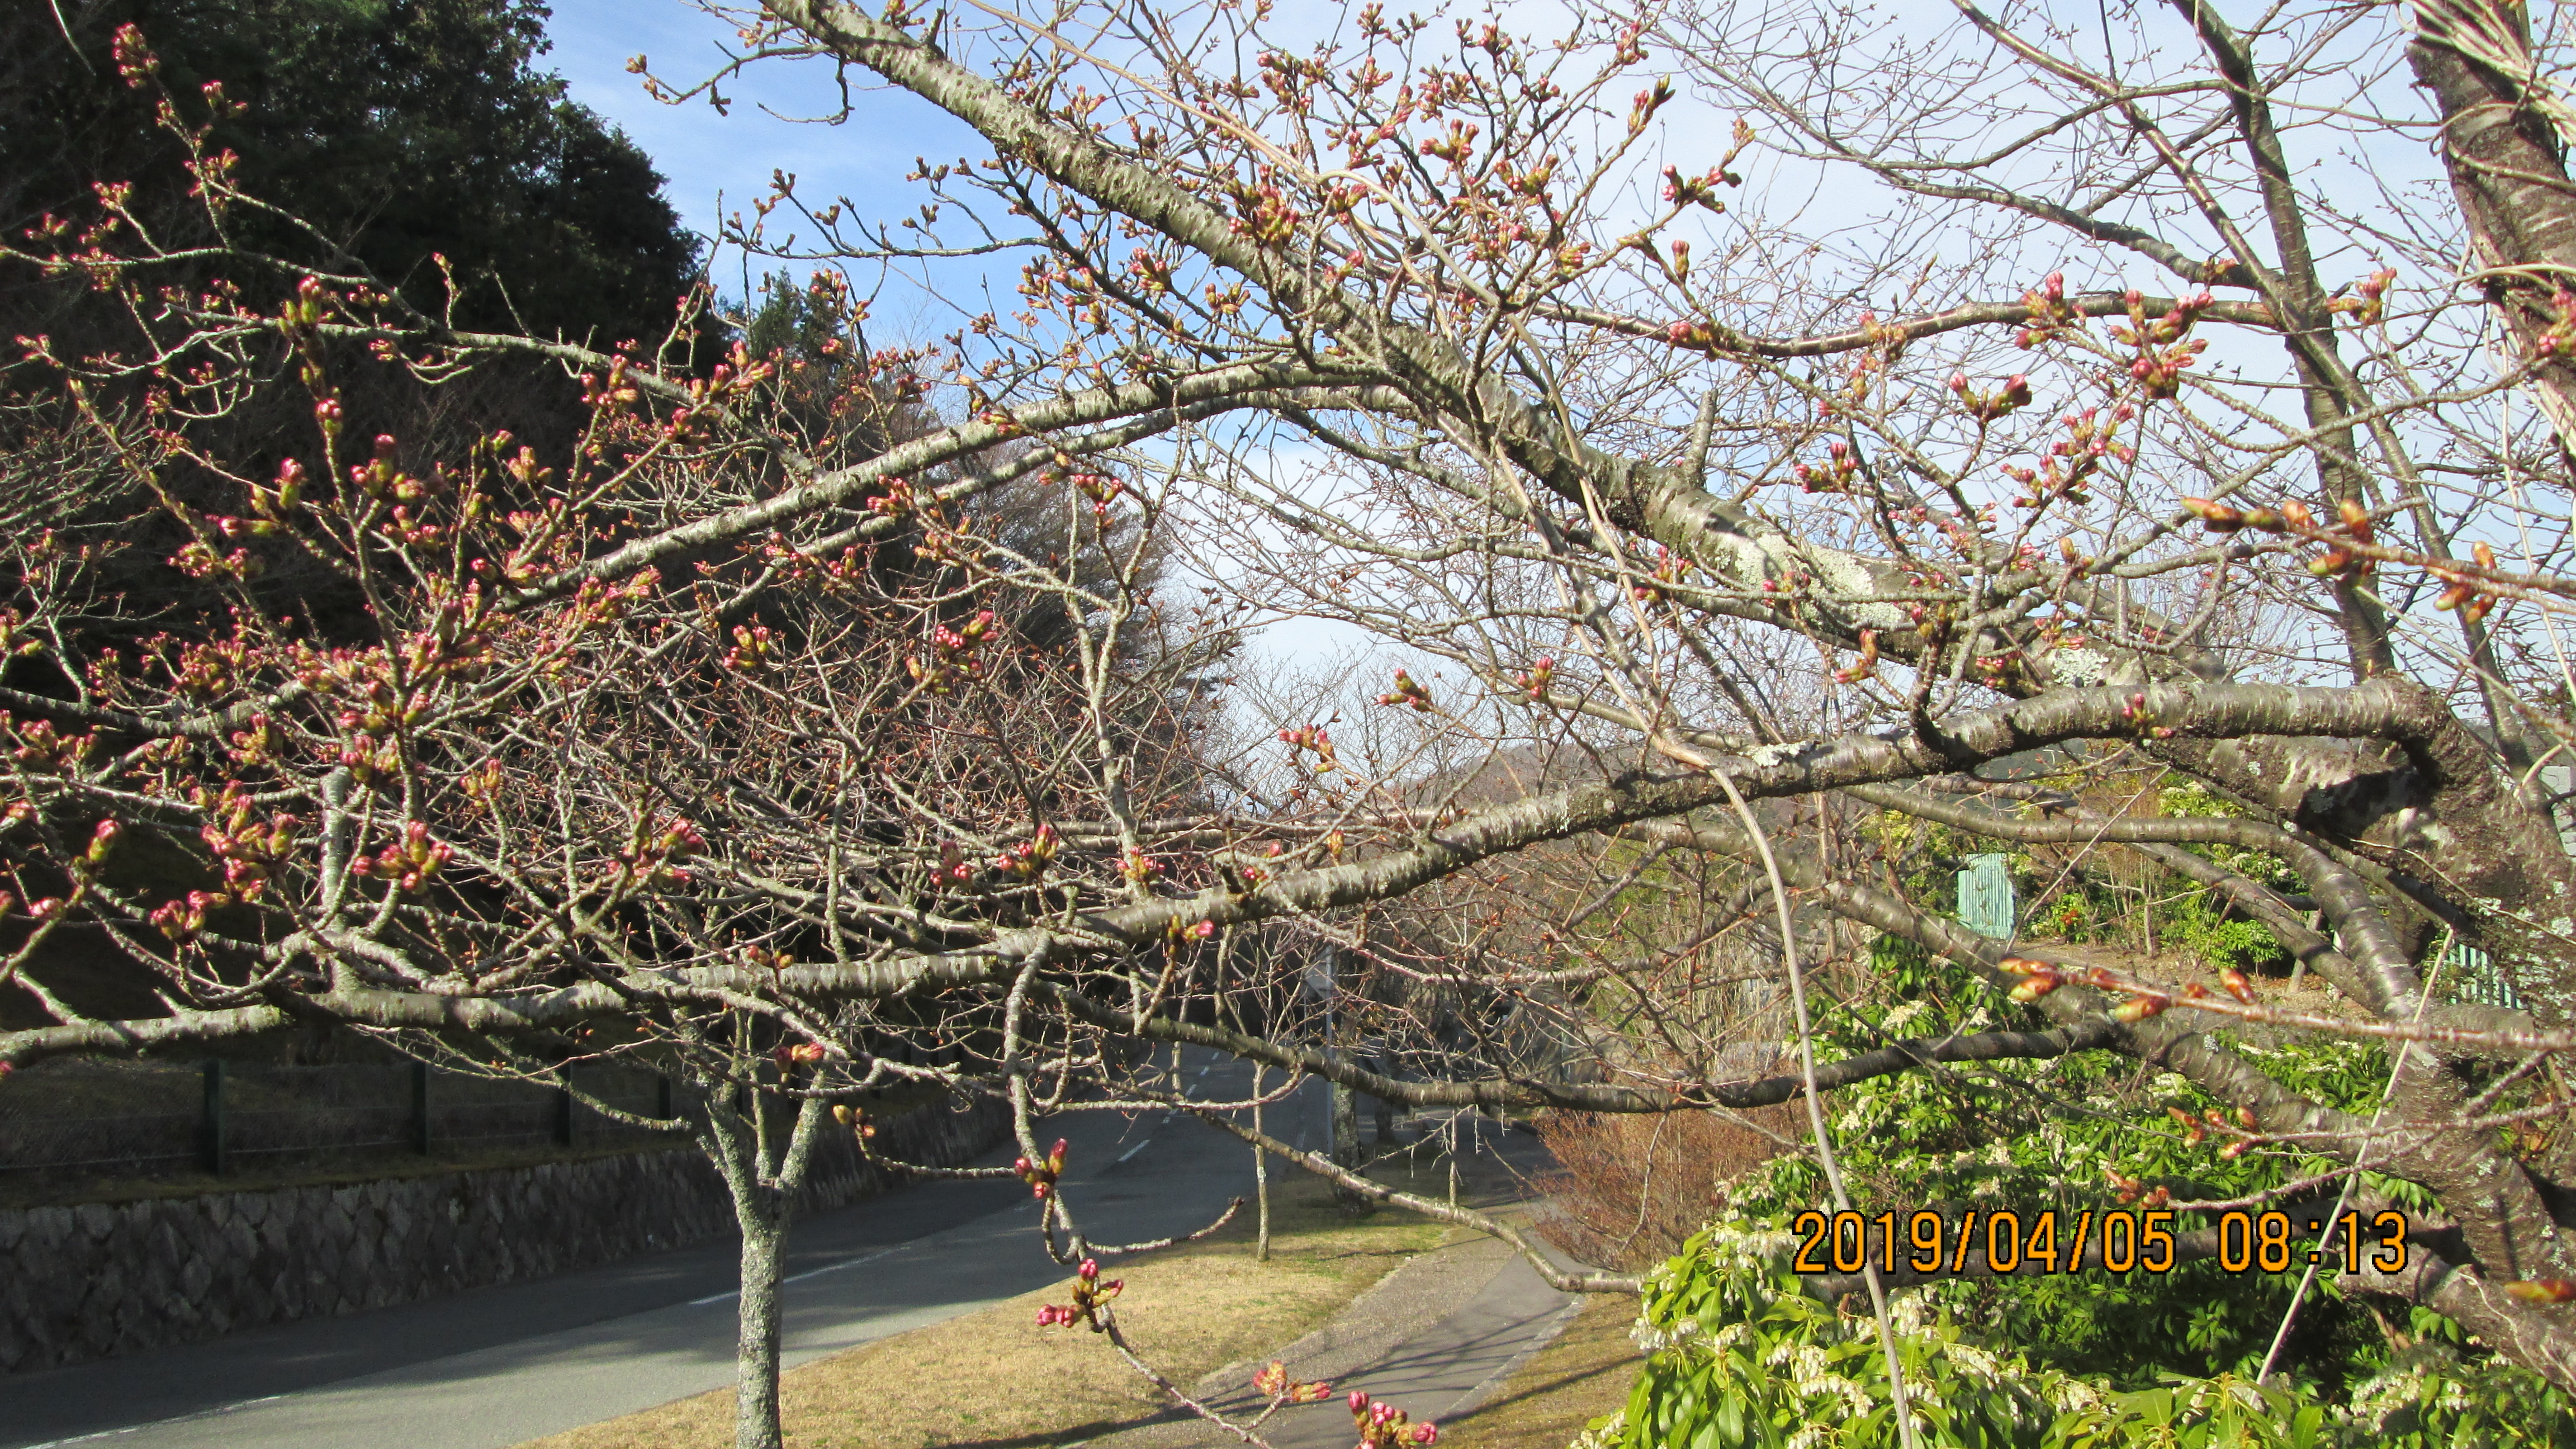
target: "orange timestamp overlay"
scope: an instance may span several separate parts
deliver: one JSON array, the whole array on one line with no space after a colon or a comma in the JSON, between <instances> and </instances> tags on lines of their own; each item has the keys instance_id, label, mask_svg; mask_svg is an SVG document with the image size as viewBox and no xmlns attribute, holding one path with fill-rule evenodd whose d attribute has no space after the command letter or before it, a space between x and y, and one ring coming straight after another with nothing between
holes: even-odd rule
<instances>
[{"instance_id":1,"label":"orange timestamp overlay","mask_svg":"<svg viewBox=\"0 0 2576 1449\"><path fill-rule=\"evenodd\" d=\"M2026 1213L2008 1209L1863 1213L1808 1210L1795 1215L1790 1226L1801 1242L1792 1264L1794 1272L1811 1275L1859 1273L1874 1262L1881 1272L1966 1273L1972 1263L1990 1273L2073 1272L2091 1266L2115 1273L2169 1273L2182 1261L2173 1210L2063 1210L2052 1208ZM2202 1253L2207 1252L2206 1232L2215 1232L2214 1260L2222 1271L2280 1273L2313 1265L2402 1273L2408 1260L2408 1220L2403 1212L2325 1214L2232 1210L2218 1214L2212 1229L2194 1230Z\"/></svg>"}]
</instances>

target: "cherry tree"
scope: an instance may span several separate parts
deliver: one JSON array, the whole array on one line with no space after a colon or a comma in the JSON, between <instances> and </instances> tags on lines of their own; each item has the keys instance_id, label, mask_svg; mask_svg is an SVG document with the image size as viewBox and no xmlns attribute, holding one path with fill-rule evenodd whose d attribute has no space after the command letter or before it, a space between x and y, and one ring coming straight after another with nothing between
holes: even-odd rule
<instances>
[{"instance_id":1,"label":"cherry tree","mask_svg":"<svg viewBox=\"0 0 2576 1449\"><path fill-rule=\"evenodd\" d=\"M525 1034L618 1019L759 1053L848 1085L905 1075L871 1030L945 1012L945 1051L1016 1102L1033 1190L1053 1186L1032 1123L1073 1105L1180 1104L1359 1193L1517 1236L1509 1224L1398 1194L1137 1071L1117 1040L1198 1044L1417 1107L1672 1114L1800 1103L1817 1205L1892 1210L1889 1179L1849 1173L1827 1103L1900 1082L2108 1059L2169 1072L2207 1111L2123 1140L2207 1171L2113 1174L2123 1202L2216 1212L2191 1182L2261 1166L2242 1203L2412 1214L2403 1267L2320 1241L2341 1292L2432 1310L2547 1382L2576 1389L2563 1071L2575 878L2548 781L2567 740L2563 289L2553 54L2505 7L2060 16L2041 6L1889 26L1834 7L1590 9L1543 39L1482 22L1067 3L1045 14L781 0L726 14L743 46L721 75L647 80L681 104L801 62L877 79L973 127L990 154L921 164L911 224L782 182L730 241L894 284L912 267L1018 253L1016 311L961 306L937 343L851 353L863 393L922 411L847 458L774 421L780 363L744 350L717 367L452 331L357 279L299 267L227 289L151 290L159 253L108 207L28 244L40 263L127 289L148 343L118 359L52 357L81 420L187 529L175 563L224 587L229 608L146 646L96 650L78 550L22 541L12 628L57 661L43 688L10 679L14 865L32 907L9 968L40 999L53 936L95 931L157 974L167 1011L4 1034L5 1060L259 1031L310 1009L380 1028ZM2190 950L2108 950L2031 919L2005 939L1967 931L1916 849L1933 831L2190 884L2328 988L2296 995ZM369 444L331 392L341 354L433 374L496 349L543 352L579 374L598 422L564 458L489 442L454 460ZM1250 729L1212 709L1251 609L1339 619L1406 652L1384 689ZM252 464L190 450L187 421L289 376L312 395L314 442ZM335 638L258 588L264 559L327 556L368 600L363 629ZM108 852L139 827L203 843L201 899L119 881ZM1139 571L1168 538L1217 539L1238 568L1186 606ZM1977 1001L1933 1035L1907 1035L1883 992L1930 960ZM1888 1297L1914 1274L1875 1264L1812 1289L1863 1303L1891 1367L1919 1341ZM1325 1039L1300 983L1317 942L1366 964L1323 988L1381 1047ZM2376 1051L2364 1094L2323 1089L2278 1042ZM2038 1149L2083 1107L2047 1097L2009 1135ZM1766 976L1752 1012L1715 993L1747 962ZM1565 1287L1635 1291L1637 1279L1545 1267ZM1057 1198L1050 1246L1096 1258ZM2434 170L2406 171L2407 133L2443 137ZM1912 1440L1907 1371L1887 1373L1895 1426ZM1641 886L1687 903L1652 918L1624 903ZM2025 1286L1981 1252L1953 1273Z\"/></svg>"}]
</instances>

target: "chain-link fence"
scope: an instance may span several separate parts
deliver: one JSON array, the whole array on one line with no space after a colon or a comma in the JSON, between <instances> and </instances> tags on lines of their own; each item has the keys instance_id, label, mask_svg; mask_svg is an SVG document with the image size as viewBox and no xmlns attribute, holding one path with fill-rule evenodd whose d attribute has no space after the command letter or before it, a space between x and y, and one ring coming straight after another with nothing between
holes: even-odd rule
<instances>
[{"instance_id":1,"label":"chain-link fence","mask_svg":"<svg viewBox=\"0 0 2576 1449\"><path fill-rule=\"evenodd\" d=\"M464 1157L479 1149L607 1146L669 1139L603 1116L557 1086L467 1076L406 1062L309 1065L214 1060L191 1064L69 1059L39 1064L15 1076L0 1094L0 1185L22 1186L34 1179L84 1179L226 1172L323 1164L355 1154L414 1153ZM582 1094L639 1117L666 1117L671 1105L668 1083L646 1069L601 1065L577 1071L572 1081Z\"/></svg>"}]
</instances>

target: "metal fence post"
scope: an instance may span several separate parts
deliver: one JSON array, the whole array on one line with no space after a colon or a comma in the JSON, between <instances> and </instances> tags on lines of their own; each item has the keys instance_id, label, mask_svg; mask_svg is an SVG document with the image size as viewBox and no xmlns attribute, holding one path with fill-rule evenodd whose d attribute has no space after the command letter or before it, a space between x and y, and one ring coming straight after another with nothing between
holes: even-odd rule
<instances>
[{"instance_id":1,"label":"metal fence post","mask_svg":"<svg viewBox=\"0 0 2576 1449\"><path fill-rule=\"evenodd\" d=\"M214 1059L203 1063L203 1130L204 1162L209 1174L223 1176L227 1167L226 1118L226 1066L222 1059Z\"/></svg>"},{"instance_id":2,"label":"metal fence post","mask_svg":"<svg viewBox=\"0 0 2576 1449\"><path fill-rule=\"evenodd\" d=\"M555 1136L558 1144L569 1147L574 1143L574 1117L575 1101L569 1086L569 1072L564 1077L565 1085L557 1086L555 1094Z\"/></svg>"},{"instance_id":3,"label":"metal fence post","mask_svg":"<svg viewBox=\"0 0 2576 1449\"><path fill-rule=\"evenodd\" d=\"M410 1095L410 1122L415 1149L425 1156L432 1151L432 1139L430 1089L430 1066L424 1062L413 1062L411 1066Z\"/></svg>"},{"instance_id":4,"label":"metal fence post","mask_svg":"<svg viewBox=\"0 0 2576 1449\"><path fill-rule=\"evenodd\" d=\"M657 1096L657 1119L668 1122L674 1115L673 1088L671 1080L667 1074L656 1074Z\"/></svg>"}]
</instances>

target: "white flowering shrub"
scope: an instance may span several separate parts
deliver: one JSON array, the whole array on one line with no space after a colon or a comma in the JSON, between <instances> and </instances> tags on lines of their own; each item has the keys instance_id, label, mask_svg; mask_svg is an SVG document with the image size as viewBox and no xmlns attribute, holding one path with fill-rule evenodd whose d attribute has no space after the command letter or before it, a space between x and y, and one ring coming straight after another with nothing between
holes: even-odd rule
<instances>
[{"instance_id":1,"label":"white flowering shrub","mask_svg":"<svg viewBox=\"0 0 2576 1449\"><path fill-rule=\"evenodd\" d=\"M1952 1279L1889 1294L1892 1337L1924 1449L2004 1445L2043 1449L2306 1449L2311 1446L2467 1449L2488 1445L2576 1445L2576 1411L2538 1376L2498 1361L2441 1315L2418 1308L2397 1328L2337 1294L2329 1271L2312 1284L2274 1374L2254 1382L2300 1275L2227 1272L2203 1259L2164 1274L2053 1273L2010 1280ZM2181 1129L2172 1114L2200 1117L2214 1105L2178 1074L2139 1075L2133 1064L2064 1058L1884 1077L1835 1093L1831 1121L1856 1208L1863 1213L2012 1209L2023 1214L2243 1197L2318 1173L2327 1163L2286 1146L2226 1155ZM1732 1184L1718 1217L1648 1280L1633 1338L1648 1358L1623 1413L1592 1426L1584 1449L1867 1448L1899 1444L1878 1327L1862 1297L1822 1302L1790 1268L1801 1239L1786 1228L1797 1211L1832 1204L1812 1159L1790 1154ZM1893 1034L1932 1035L2020 1012L1945 967L1883 948L1877 969L1903 992L1890 1006L1850 1008L1820 1024L1821 1058L1871 1049ZM2386 1060L2376 1048L2346 1041L2278 1047L2238 1042L2270 1074L2319 1099L2367 1112L2385 1084ZM2412 1187L2372 1175L2370 1185L2404 1202ZM2209 1215L2183 1211L2178 1232L2206 1225Z\"/></svg>"}]
</instances>

